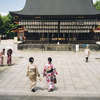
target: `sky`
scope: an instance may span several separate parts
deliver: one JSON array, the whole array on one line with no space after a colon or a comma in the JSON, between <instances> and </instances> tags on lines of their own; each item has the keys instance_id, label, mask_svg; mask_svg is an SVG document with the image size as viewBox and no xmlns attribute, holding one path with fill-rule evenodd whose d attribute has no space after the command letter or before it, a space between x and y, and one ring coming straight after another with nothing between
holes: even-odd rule
<instances>
[{"instance_id":1,"label":"sky","mask_svg":"<svg viewBox=\"0 0 100 100\"><path fill-rule=\"evenodd\" d=\"M26 2L26 0L0 0L0 11L1 15L7 15L9 11L17 11L23 8Z\"/></svg>"},{"instance_id":2,"label":"sky","mask_svg":"<svg viewBox=\"0 0 100 100\"><path fill-rule=\"evenodd\" d=\"M3 16L7 15L9 11L16 11L20 10L25 6L26 0L0 0L0 12L2 16ZM97 0L93 0L94 4Z\"/></svg>"}]
</instances>

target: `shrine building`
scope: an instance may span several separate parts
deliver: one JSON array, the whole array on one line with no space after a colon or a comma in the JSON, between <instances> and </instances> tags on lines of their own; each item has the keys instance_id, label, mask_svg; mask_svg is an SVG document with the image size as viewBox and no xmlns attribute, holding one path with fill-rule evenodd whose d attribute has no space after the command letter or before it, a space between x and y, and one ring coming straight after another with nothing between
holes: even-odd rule
<instances>
[{"instance_id":1,"label":"shrine building","mask_svg":"<svg viewBox=\"0 0 100 100\"><path fill-rule=\"evenodd\" d=\"M19 26L15 29L14 30L18 32L18 36L17 34L18 40L24 40L24 42L32 41L30 42L32 43L36 43L40 44L45 43L55 44L58 42L62 44L69 44L67 43L74 44L79 43L83 44L87 43L89 44L93 44L97 41L100 41L100 34L94 31L100 24L100 11L95 8L93 2L93 0L26 0L26 3L23 9L19 11L10 11L10 13L13 17L14 22L17 23L18 23ZM32 42L33 41L35 42Z\"/></svg>"}]
</instances>

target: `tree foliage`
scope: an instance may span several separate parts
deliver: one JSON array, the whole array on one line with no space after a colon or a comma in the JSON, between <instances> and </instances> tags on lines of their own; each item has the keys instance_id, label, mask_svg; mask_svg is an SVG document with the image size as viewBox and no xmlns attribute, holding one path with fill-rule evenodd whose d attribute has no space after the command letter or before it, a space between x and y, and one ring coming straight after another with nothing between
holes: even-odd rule
<instances>
[{"instance_id":1,"label":"tree foliage","mask_svg":"<svg viewBox=\"0 0 100 100\"><path fill-rule=\"evenodd\" d=\"M96 3L94 5L97 10L100 10L100 0L98 1L96 1Z\"/></svg>"},{"instance_id":2,"label":"tree foliage","mask_svg":"<svg viewBox=\"0 0 100 100\"><path fill-rule=\"evenodd\" d=\"M3 35L4 35L8 38L13 38L15 34L14 32L11 32L12 28L16 27L17 25L18 24L14 24L12 21L13 17L9 14L6 16L1 16L0 21L1 22L3 23L0 23L0 25L1 27L2 25L0 34Z\"/></svg>"},{"instance_id":3,"label":"tree foliage","mask_svg":"<svg viewBox=\"0 0 100 100\"><path fill-rule=\"evenodd\" d=\"M0 15L0 32L1 34L3 23L3 22L1 14Z\"/></svg>"}]
</instances>

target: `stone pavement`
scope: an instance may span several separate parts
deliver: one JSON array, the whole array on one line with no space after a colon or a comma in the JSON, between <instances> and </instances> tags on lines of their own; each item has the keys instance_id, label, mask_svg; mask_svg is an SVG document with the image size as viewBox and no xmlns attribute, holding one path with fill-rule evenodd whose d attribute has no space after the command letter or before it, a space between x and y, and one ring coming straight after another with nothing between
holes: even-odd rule
<instances>
[{"instance_id":1,"label":"stone pavement","mask_svg":"<svg viewBox=\"0 0 100 100\"><path fill-rule=\"evenodd\" d=\"M77 52L70 51L72 52L64 51L43 51L45 52L39 51L18 51L17 49L17 45L12 43L14 42L12 40L8 40L6 41L2 41L2 43L0 45L0 50L8 45L12 46L14 51L13 55L13 59L15 57L23 58L22 59L1 74L0 75L0 95L5 95L7 96L12 95L35 96L42 96L61 97L70 97L68 96L75 97L92 97L90 96L96 97L100 97L100 62L96 59L94 58L99 58L100 56L100 52L91 51L91 53L88 64L85 62L84 53L83 51ZM53 63L57 69L58 73L57 78L57 84L55 84L55 90L52 92L48 92L47 89L46 82L45 78L42 77L42 73L44 65L47 63L47 59L48 57L52 57L53 61ZM32 55L35 59L34 63L38 66L39 71L43 80L40 82L37 78L36 92L34 93L33 94L30 90L30 86L29 81L27 76L26 78L26 72L28 64L29 63L28 60Z\"/></svg>"}]
</instances>

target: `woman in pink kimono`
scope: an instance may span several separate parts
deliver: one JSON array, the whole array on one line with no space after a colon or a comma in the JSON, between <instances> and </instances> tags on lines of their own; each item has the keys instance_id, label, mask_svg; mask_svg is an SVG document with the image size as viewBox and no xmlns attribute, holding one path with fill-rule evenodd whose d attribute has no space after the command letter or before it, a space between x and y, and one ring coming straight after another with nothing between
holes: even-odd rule
<instances>
[{"instance_id":1,"label":"woman in pink kimono","mask_svg":"<svg viewBox=\"0 0 100 100\"><path fill-rule=\"evenodd\" d=\"M3 66L3 58L5 57L3 57L5 54L5 50L4 48L1 52L0 50L0 66Z\"/></svg>"},{"instance_id":2,"label":"woman in pink kimono","mask_svg":"<svg viewBox=\"0 0 100 100\"><path fill-rule=\"evenodd\" d=\"M7 62L8 66L11 65L11 64L12 59L11 61L12 56L12 52L13 54L12 49L8 49L7 54Z\"/></svg>"},{"instance_id":3,"label":"woman in pink kimono","mask_svg":"<svg viewBox=\"0 0 100 100\"><path fill-rule=\"evenodd\" d=\"M49 57L48 60L48 65L47 63L44 67L43 73L43 77L46 76L46 80L48 89L48 92L53 91L54 87L53 78L57 76L55 75L58 74L55 67L54 66L51 62L52 62L52 58Z\"/></svg>"}]
</instances>

